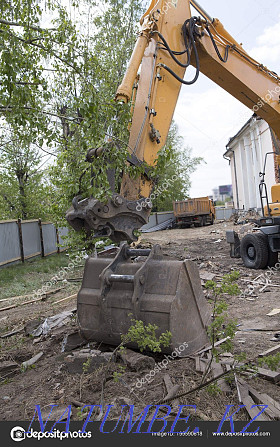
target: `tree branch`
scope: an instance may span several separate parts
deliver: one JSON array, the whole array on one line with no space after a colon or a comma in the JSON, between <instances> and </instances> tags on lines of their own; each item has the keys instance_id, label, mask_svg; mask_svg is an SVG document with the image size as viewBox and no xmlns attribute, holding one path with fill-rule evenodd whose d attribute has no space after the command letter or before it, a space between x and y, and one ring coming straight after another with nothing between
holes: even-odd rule
<instances>
[{"instance_id":1,"label":"tree branch","mask_svg":"<svg viewBox=\"0 0 280 447\"><path fill-rule=\"evenodd\" d=\"M25 110L35 111L41 113L52 116L65 119L72 122L79 124L81 120L83 120L85 119L81 117L75 118L70 118L64 115L57 114L52 112L42 111L44 110L39 110L35 108L26 106L27 107L23 107L17 106L17 109L21 108ZM0 111L4 112L7 111L7 112L11 111L15 109L16 108L11 106L3 107L5 106L0 106Z\"/></svg>"},{"instance_id":2,"label":"tree branch","mask_svg":"<svg viewBox=\"0 0 280 447\"><path fill-rule=\"evenodd\" d=\"M44 51L48 53L50 53L56 58L66 65L73 69L75 71L77 71L75 67L70 63L61 57L56 53L52 50L47 49L47 48L42 45L41 45L34 43L34 39L29 39L27 40L21 37L16 35L13 33L9 33L11 37L13 37L18 40L22 42L33 46L43 50ZM0 32L4 32L4 31L0 29Z\"/></svg>"},{"instance_id":3,"label":"tree branch","mask_svg":"<svg viewBox=\"0 0 280 447\"><path fill-rule=\"evenodd\" d=\"M47 154L52 156L57 157L57 154L52 153L47 151L47 150L44 149L36 143L34 141L32 144L36 145L38 148Z\"/></svg>"},{"instance_id":4,"label":"tree branch","mask_svg":"<svg viewBox=\"0 0 280 447\"><path fill-rule=\"evenodd\" d=\"M0 24L11 26L27 28L27 29L31 29L33 30L42 32L43 31L57 31L57 29L55 28L51 28L45 29L37 26L31 25L22 24L17 22L12 22L2 19L0 19Z\"/></svg>"},{"instance_id":5,"label":"tree branch","mask_svg":"<svg viewBox=\"0 0 280 447\"><path fill-rule=\"evenodd\" d=\"M14 83L17 85L27 85L36 86L44 84L41 82L37 83L27 82L19 81ZM0 82L0 85L4 85L4 83Z\"/></svg>"}]
</instances>

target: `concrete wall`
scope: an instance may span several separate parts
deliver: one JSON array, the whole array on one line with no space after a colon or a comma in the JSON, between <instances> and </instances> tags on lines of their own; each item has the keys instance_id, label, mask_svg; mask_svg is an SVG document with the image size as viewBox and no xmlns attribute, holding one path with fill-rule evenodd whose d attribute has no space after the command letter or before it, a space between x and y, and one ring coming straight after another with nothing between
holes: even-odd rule
<instances>
[{"instance_id":1,"label":"concrete wall","mask_svg":"<svg viewBox=\"0 0 280 447\"><path fill-rule=\"evenodd\" d=\"M58 247L57 239L57 235L55 227L52 223L45 223L38 220L26 221L0 221L0 267L11 263L20 261L37 256L46 256L66 249L66 247ZM59 245L65 246L62 236L67 234L68 230L67 228L62 228L58 230L58 239Z\"/></svg>"}]
</instances>

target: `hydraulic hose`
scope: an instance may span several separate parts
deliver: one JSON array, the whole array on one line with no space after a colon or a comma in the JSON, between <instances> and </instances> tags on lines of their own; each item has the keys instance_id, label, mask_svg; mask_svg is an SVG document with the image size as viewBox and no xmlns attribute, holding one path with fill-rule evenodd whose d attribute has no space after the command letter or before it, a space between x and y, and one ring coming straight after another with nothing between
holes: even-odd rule
<instances>
[{"instance_id":1,"label":"hydraulic hose","mask_svg":"<svg viewBox=\"0 0 280 447\"><path fill-rule=\"evenodd\" d=\"M208 26L205 27L209 35L215 50L220 60L224 63L226 63L228 59L229 51L229 50L231 46L229 45L227 45L225 50L225 54L224 59L221 54L222 53L220 53L215 41L211 32Z\"/></svg>"},{"instance_id":2,"label":"hydraulic hose","mask_svg":"<svg viewBox=\"0 0 280 447\"><path fill-rule=\"evenodd\" d=\"M185 21L183 25L183 34L184 40L186 47L186 51L188 56L188 60L187 64L182 64L174 55L174 51L173 53L163 36L159 32L158 34L167 50L175 62L181 67L186 68L190 65L190 50L193 49L195 55L196 67L196 73L194 77L191 81L186 81L182 79L169 67L164 64L159 64L159 66L163 68L167 71L180 82L185 85L190 85L194 84L197 80L199 76L200 70L200 66L198 52L196 46L194 34L195 27L197 18L193 17Z\"/></svg>"},{"instance_id":3,"label":"hydraulic hose","mask_svg":"<svg viewBox=\"0 0 280 447\"><path fill-rule=\"evenodd\" d=\"M190 85L194 84L197 80L199 76L199 65L196 70L196 74L192 81L186 81L180 78L174 71L164 64L159 64L159 66L163 68L167 71L176 79L180 82L185 85Z\"/></svg>"},{"instance_id":4,"label":"hydraulic hose","mask_svg":"<svg viewBox=\"0 0 280 447\"><path fill-rule=\"evenodd\" d=\"M181 63L175 56L175 52L171 50L167 42L163 36L160 32L157 32L157 33L163 44L165 48L176 63L180 66L184 68L187 68L190 64L190 60L189 53L187 48L182 52L177 52L179 56L179 54L185 54L187 51L188 55L188 62L185 64Z\"/></svg>"},{"instance_id":5,"label":"hydraulic hose","mask_svg":"<svg viewBox=\"0 0 280 447\"><path fill-rule=\"evenodd\" d=\"M195 83L199 77L200 67L198 52L196 47L195 34L195 28L197 20L197 17L192 17L184 22L182 29L183 31L183 36L186 48L184 51L180 52L176 51L172 51L163 35L159 31L157 33L162 42L163 49L167 50L170 55L175 62L180 66L184 68L188 68L190 64L191 50L194 50L195 59L196 73L192 81L185 81L178 76L172 69L164 64L159 64L159 66L163 68L167 71L180 82L185 85L191 85ZM225 54L223 58L219 50L211 32L207 24L206 29L208 33L217 55L222 62L225 63L227 62L229 54L230 45L226 45ZM187 53L188 60L185 64L179 61L175 56L181 55Z\"/></svg>"}]
</instances>

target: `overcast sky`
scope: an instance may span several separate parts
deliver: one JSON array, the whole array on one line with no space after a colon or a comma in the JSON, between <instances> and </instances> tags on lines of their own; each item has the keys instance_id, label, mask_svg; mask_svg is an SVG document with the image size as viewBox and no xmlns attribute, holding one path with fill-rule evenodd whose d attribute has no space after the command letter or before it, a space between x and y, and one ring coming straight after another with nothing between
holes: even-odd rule
<instances>
[{"instance_id":1,"label":"overcast sky","mask_svg":"<svg viewBox=\"0 0 280 447\"><path fill-rule=\"evenodd\" d=\"M246 107L202 74L193 86L183 86L175 112L174 118L179 127L179 132L184 138L185 145L192 147L194 156L202 156L207 164L201 165L191 177L192 185L190 193L191 197L197 197L211 194L214 187L221 185L231 184L230 170L227 162L223 158L225 147L230 137L234 136L252 114L251 110ZM242 43L244 48L249 54L272 70L280 74L280 0L236 0L232 2L221 0L197 0L211 16L219 19L227 30L238 42ZM189 78L190 74L185 77Z\"/></svg>"}]
</instances>

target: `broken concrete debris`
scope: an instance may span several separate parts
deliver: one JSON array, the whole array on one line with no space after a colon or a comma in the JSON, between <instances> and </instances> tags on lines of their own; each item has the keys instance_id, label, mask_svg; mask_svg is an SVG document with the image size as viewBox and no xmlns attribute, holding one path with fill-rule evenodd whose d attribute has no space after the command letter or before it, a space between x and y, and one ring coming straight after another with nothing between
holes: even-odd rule
<instances>
[{"instance_id":1,"label":"broken concrete debris","mask_svg":"<svg viewBox=\"0 0 280 447\"><path fill-rule=\"evenodd\" d=\"M212 281L215 277L216 275L212 273L205 271L201 271L199 272L200 278L201 280L206 281Z\"/></svg>"},{"instance_id":2,"label":"broken concrete debris","mask_svg":"<svg viewBox=\"0 0 280 447\"><path fill-rule=\"evenodd\" d=\"M43 355L43 352L39 352L39 353L35 355L35 356L28 360L24 362L22 362L21 367L21 369L25 370L29 367L36 363Z\"/></svg>"},{"instance_id":3,"label":"broken concrete debris","mask_svg":"<svg viewBox=\"0 0 280 447\"><path fill-rule=\"evenodd\" d=\"M88 342L83 338L81 336L79 332L80 331L75 331L75 332L68 334L65 335L63 340L62 342L62 346L61 351L64 352L68 352L78 348L87 344Z\"/></svg>"},{"instance_id":4,"label":"broken concrete debris","mask_svg":"<svg viewBox=\"0 0 280 447\"><path fill-rule=\"evenodd\" d=\"M148 369L153 369L155 366L155 362L154 358L131 350L126 348L123 353L120 353L120 356L124 363L128 366L130 370L134 371L138 371Z\"/></svg>"}]
</instances>

